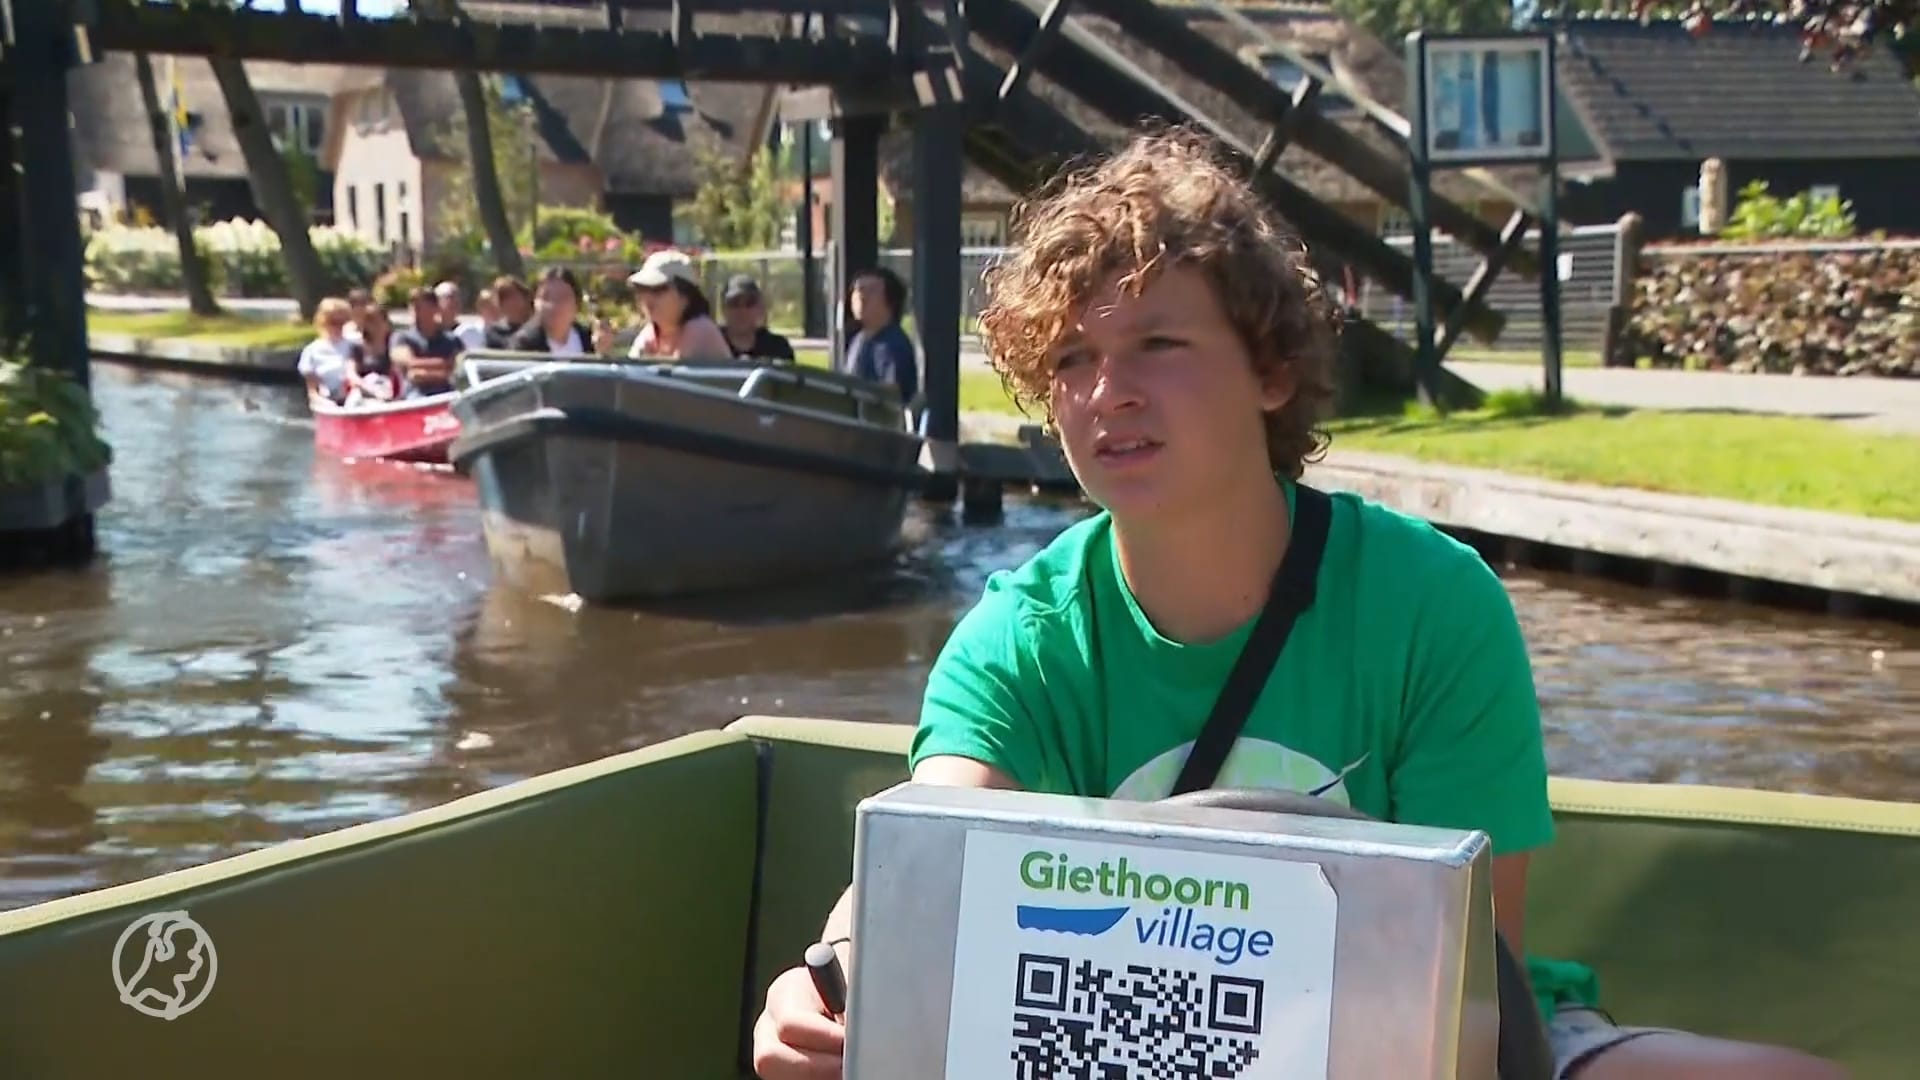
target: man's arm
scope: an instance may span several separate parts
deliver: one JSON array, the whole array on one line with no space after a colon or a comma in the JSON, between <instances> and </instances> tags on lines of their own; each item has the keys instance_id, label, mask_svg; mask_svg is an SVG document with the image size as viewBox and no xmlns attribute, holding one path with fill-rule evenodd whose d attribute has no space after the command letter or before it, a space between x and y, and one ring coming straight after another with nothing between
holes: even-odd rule
<instances>
[{"instance_id":1,"label":"man's arm","mask_svg":"<svg viewBox=\"0 0 1920 1080\"><path fill-rule=\"evenodd\" d=\"M1526 909L1526 884L1530 856L1527 852L1495 856L1492 863L1492 882L1494 897L1496 927L1508 945L1516 960L1525 968L1524 920Z\"/></svg>"},{"instance_id":2,"label":"man's arm","mask_svg":"<svg viewBox=\"0 0 1920 1080\"><path fill-rule=\"evenodd\" d=\"M1491 836L1494 859L1492 871L1496 924L1518 959L1523 956L1528 854L1553 839L1539 709L1525 641L1504 585L1477 557L1464 553L1453 565L1442 568L1421 603L1410 646L1405 692L1407 721L1390 781L1394 821L1483 830Z\"/></svg>"}]
</instances>

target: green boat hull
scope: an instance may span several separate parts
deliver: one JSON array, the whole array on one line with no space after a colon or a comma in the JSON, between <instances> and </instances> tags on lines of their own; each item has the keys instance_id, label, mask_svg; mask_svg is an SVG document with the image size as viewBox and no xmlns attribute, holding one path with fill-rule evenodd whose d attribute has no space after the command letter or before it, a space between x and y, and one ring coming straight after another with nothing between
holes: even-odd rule
<instances>
[{"instance_id":1,"label":"green boat hull","mask_svg":"<svg viewBox=\"0 0 1920 1080\"><path fill-rule=\"evenodd\" d=\"M721 731L700 733L399 817L267 849L170 875L0 914L0 1076L54 1080L107 1077L567 1076L731 1080L746 1076L744 1041L768 977L797 959L850 872L854 802L905 778L906 726L748 717ZM1562 835L1533 865L1529 951L1593 963L1618 1019L1791 1044L1844 1062L1859 1079L1912 1077L1920 1045L1909 1007L1920 998L1920 806L1713 788L1554 779L1552 792ZM145 1015L123 1003L113 974L116 942L137 917L184 909L214 942L217 981L196 1008L170 1020Z\"/></svg>"}]
</instances>

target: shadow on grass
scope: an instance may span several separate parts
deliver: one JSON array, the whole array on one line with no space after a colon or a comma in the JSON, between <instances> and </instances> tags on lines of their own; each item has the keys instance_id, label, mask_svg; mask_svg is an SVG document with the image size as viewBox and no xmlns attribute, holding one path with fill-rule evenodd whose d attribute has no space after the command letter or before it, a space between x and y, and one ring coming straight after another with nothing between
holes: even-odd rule
<instances>
[{"instance_id":1,"label":"shadow on grass","mask_svg":"<svg viewBox=\"0 0 1920 1080\"><path fill-rule=\"evenodd\" d=\"M1529 429L1576 417L1620 418L1634 411L1620 406L1593 406L1568 398L1551 404L1539 390L1516 389L1492 392L1479 409L1443 415L1425 404L1386 397L1353 400L1331 424L1335 432L1386 435L1417 433L1444 435Z\"/></svg>"}]
</instances>

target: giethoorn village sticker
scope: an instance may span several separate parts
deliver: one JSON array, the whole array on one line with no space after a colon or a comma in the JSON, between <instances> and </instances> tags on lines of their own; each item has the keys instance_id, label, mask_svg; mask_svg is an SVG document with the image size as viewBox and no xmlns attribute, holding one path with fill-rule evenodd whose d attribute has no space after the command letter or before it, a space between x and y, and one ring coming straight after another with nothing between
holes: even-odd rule
<instances>
[{"instance_id":1,"label":"giethoorn village sticker","mask_svg":"<svg viewBox=\"0 0 1920 1080\"><path fill-rule=\"evenodd\" d=\"M1034 1080L1045 1077L1197 1077L1244 1080L1327 1076L1337 902L1317 864L1100 841L1064 840L975 829L966 840L945 1076L952 1078Z\"/></svg>"}]
</instances>

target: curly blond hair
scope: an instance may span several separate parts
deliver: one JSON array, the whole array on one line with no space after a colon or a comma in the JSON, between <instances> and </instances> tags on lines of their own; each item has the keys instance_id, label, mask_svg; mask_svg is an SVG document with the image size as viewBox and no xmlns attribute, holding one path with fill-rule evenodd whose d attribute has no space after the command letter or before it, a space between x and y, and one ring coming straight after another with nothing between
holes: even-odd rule
<instances>
[{"instance_id":1,"label":"curly blond hair","mask_svg":"<svg viewBox=\"0 0 1920 1080\"><path fill-rule=\"evenodd\" d=\"M1262 377L1289 366L1296 386L1290 402L1266 417L1268 455L1275 472L1296 480L1328 444L1319 424L1334 395L1333 367L1338 337L1338 319L1300 241L1210 139L1186 129L1169 128L1144 133L1108 159L1064 171L1014 213L1017 253L983 275L989 299L979 320L985 349L1008 392L1025 412L1038 408L1052 427L1050 350L1073 325L1095 289L1116 274L1122 290L1136 297L1157 275L1179 265L1204 273Z\"/></svg>"}]
</instances>

